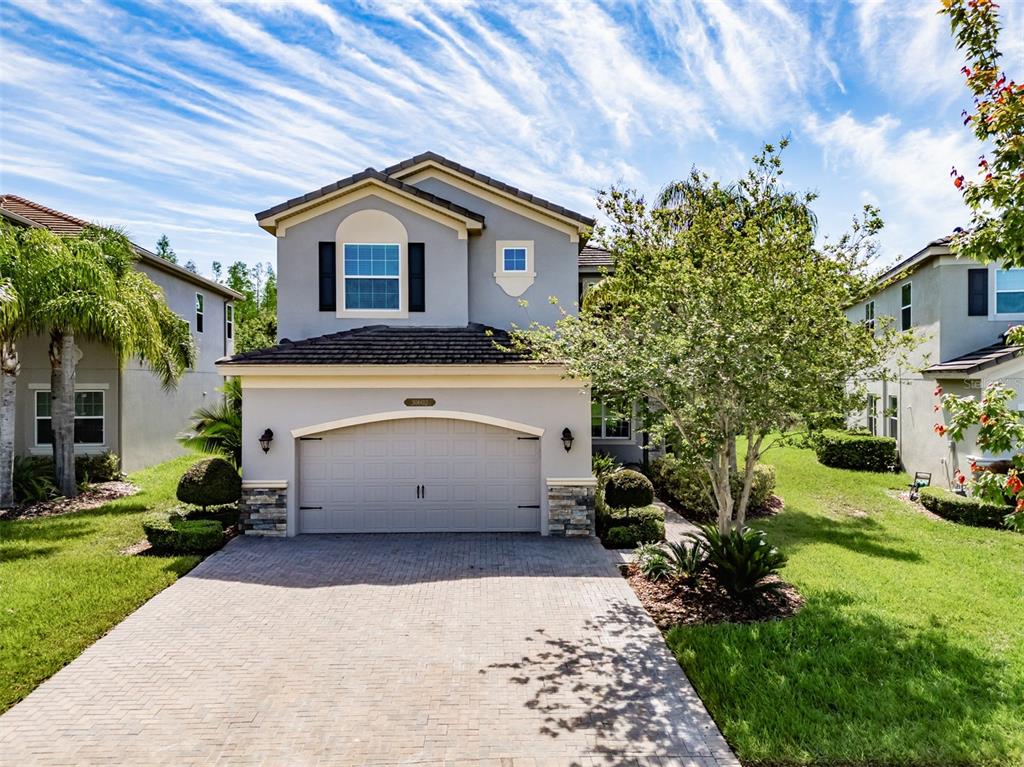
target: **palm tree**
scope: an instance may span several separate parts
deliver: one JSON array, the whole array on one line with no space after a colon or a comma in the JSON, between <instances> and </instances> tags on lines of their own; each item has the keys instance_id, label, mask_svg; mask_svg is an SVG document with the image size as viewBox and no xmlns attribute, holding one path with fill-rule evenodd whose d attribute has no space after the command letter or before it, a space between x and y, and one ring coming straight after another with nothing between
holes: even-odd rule
<instances>
[{"instance_id":1,"label":"palm tree","mask_svg":"<svg viewBox=\"0 0 1024 767\"><path fill-rule=\"evenodd\" d=\"M48 292L51 275L59 272L67 266L63 257L66 253L60 238L45 229L17 227L0 220L0 508L14 506L13 477L17 377L21 368L17 345L23 336L33 330L32 317L33 311L42 304Z\"/></svg>"},{"instance_id":2,"label":"palm tree","mask_svg":"<svg viewBox=\"0 0 1024 767\"><path fill-rule=\"evenodd\" d=\"M240 378L226 378L224 386L220 390L224 395L223 400L211 407L198 409L192 416L192 433L178 439L184 446L207 453L219 454L231 461L236 468L241 466L242 447L241 442L242 390Z\"/></svg>"},{"instance_id":3,"label":"palm tree","mask_svg":"<svg viewBox=\"0 0 1024 767\"><path fill-rule=\"evenodd\" d=\"M76 335L101 342L112 348L120 362L137 357L158 376L165 388L172 389L183 372L194 363L195 350L188 324L167 307L162 291L146 275L134 268L136 257L135 249L122 232L106 228L88 227L78 236L64 239L68 266L51 276L49 296L35 311L32 324L50 336L49 353L51 365L51 410L56 481L60 492L69 498L77 493L74 464L74 433L75 411L74 383L77 366Z\"/></svg>"}]
</instances>

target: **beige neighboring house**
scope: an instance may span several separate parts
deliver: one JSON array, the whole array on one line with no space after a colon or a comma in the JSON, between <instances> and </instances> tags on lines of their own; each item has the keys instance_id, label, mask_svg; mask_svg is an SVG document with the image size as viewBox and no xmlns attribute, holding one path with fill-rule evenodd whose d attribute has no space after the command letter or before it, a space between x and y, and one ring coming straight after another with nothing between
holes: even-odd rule
<instances>
[{"instance_id":1,"label":"beige neighboring house","mask_svg":"<svg viewBox=\"0 0 1024 767\"><path fill-rule=\"evenodd\" d=\"M368 169L257 213L257 224L277 240L279 345L223 359L217 367L225 375L240 376L243 389L243 526L248 535L371 532L531 532L564 536L593 534L592 415L588 383L566 378L562 366L536 363L498 348L512 324L555 323L560 313L551 296L570 306L577 298L580 256L594 220L434 153L424 153L382 170Z\"/></svg>"},{"instance_id":2,"label":"beige neighboring house","mask_svg":"<svg viewBox=\"0 0 1024 767\"><path fill-rule=\"evenodd\" d=\"M222 395L216 390L224 381L214 368L216 360L233 352L233 302L242 297L228 288L171 263L136 245L138 268L163 290L169 307L190 324L197 349L197 362L170 392L163 389L159 380L137 360L128 360L122 367L109 347L84 339L76 339L81 354L76 375L76 401L75 454L117 453L126 472L136 470L183 453L176 437L187 430L191 414L199 407L211 404ZM21 364L17 391L15 452L24 455L51 455L52 447L49 413L50 370L47 338L34 336L17 343ZM0 195L0 216L16 225L46 228L60 235L77 235L89 222L13 194Z\"/></svg>"},{"instance_id":3,"label":"beige neighboring house","mask_svg":"<svg viewBox=\"0 0 1024 767\"><path fill-rule=\"evenodd\" d=\"M903 365L893 364L890 381L869 384L872 399L865 411L854 419L854 424L869 429L873 434L895 437L904 468L912 474L919 471L932 473L932 484L951 488L957 468L967 473L972 460L983 464L1009 457L984 454L976 447L974 431L958 444L936 434L934 426L943 422L943 414L935 411L937 384L945 391L960 395L979 395L990 382L1001 381L1018 393L1018 407L1024 407L1024 360L1019 355L1020 349L1005 345L1004 334L1011 327L1024 323L1024 269L1005 269L956 257L949 248L950 236L936 240L879 276L880 290L848 310L849 318L877 326L883 317L892 318L897 329L912 330L922 339Z\"/></svg>"}]
</instances>

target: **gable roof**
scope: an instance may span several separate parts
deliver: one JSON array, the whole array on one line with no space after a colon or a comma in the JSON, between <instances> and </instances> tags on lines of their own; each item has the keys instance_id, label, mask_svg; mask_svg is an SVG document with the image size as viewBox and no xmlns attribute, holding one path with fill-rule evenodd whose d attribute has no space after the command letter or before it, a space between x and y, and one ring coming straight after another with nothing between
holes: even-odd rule
<instances>
[{"instance_id":1,"label":"gable roof","mask_svg":"<svg viewBox=\"0 0 1024 767\"><path fill-rule=\"evenodd\" d=\"M924 369L923 373L969 375L1007 362L1019 356L1022 350L1021 346L1007 345L1003 339L999 342L989 345L944 362L938 363Z\"/></svg>"},{"instance_id":2,"label":"gable roof","mask_svg":"<svg viewBox=\"0 0 1024 767\"><path fill-rule=\"evenodd\" d=\"M434 163L531 204L563 217L571 219L588 227L594 226L594 219L529 193L449 159L435 152L427 151L383 169L385 174L401 178L404 173L423 164Z\"/></svg>"},{"instance_id":3,"label":"gable roof","mask_svg":"<svg viewBox=\"0 0 1024 767\"><path fill-rule=\"evenodd\" d=\"M471 365L520 363L530 361L521 354L496 348L495 342L506 346L509 342L508 332L477 324L459 327L390 326L372 325L296 341L283 340L276 346L235 355L217 362L222 366L255 365Z\"/></svg>"},{"instance_id":4,"label":"gable roof","mask_svg":"<svg viewBox=\"0 0 1024 767\"><path fill-rule=\"evenodd\" d=\"M880 285L889 281L923 264L932 258L942 255L947 255L951 253L949 246L953 239L953 235L946 235L930 242L922 249L890 267L876 277L876 283Z\"/></svg>"},{"instance_id":5,"label":"gable roof","mask_svg":"<svg viewBox=\"0 0 1024 767\"><path fill-rule=\"evenodd\" d=\"M266 229L265 221L278 218L281 214L322 199L336 192L342 192L363 182L370 180L379 182L428 203L449 211L459 217L483 224L484 216L469 209L394 178L371 167L365 170L303 195L298 196L255 214L257 221Z\"/></svg>"},{"instance_id":6,"label":"gable roof","mask_svg":"<svg viewBox=\"0 0 1024 767\"><path fill-rule=\"evenodd\" d=\"M0 196L0 215L19 224L45 228L61 236L74 236L82 232L91 223L84 220L17 195L4 194ZM191 283L208 289L233 299L242 299L242 295L219 283L196 274L183 267L168 261L134 243L131 243L141 262Z\"/></svg>"},{"instance_id":7,"label":"gable roof","mask_svg":"<svg viewBox=\"0 0 1024 767\"><path fill-rule=\"evenodd\" d=\"M425 152L379 171L371 167L318 189L290 199L254 214L260 226L268 231L275 232L277 220L303 209L307 209L344 195L348 191L368 182L375 182L419 200L475 225L472 229L482 228L485 220L483 215L435 194L430 193L402 180L409 171L431 163L444 167L453 172L462 175L557 218L571 220L580 230L590 228L596 223L593 219L531 194L450 160L436 153Z\"/></svg>"},{"instance_id":8,"label":"gable roof","mask_svg":"<svg viewBox=\"0 0 1024 767\"><path fill-rule=\"evenodd\" d=\"M613 262L611 252L604 248L598 246L586 245L580 251L578 258L578 265L580 270L596 272L609 269L613 266Z\"/></svg>"}]
</instances>

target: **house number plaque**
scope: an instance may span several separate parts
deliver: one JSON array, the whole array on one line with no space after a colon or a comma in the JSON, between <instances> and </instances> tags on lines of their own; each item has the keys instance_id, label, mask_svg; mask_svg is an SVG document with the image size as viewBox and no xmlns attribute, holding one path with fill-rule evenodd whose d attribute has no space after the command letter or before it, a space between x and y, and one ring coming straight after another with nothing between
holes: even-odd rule
<instances>
[{"instance_id":1,"label":"house number plaque","mask_svg":"<svg viewBox=\"0 0 1024 767\"><path fill-rule=\"evenodd\" d=\"M403 401L406 407L431 407L436 405L436 400L432 398L408 398Z\"/></svg>"}]
</instances>

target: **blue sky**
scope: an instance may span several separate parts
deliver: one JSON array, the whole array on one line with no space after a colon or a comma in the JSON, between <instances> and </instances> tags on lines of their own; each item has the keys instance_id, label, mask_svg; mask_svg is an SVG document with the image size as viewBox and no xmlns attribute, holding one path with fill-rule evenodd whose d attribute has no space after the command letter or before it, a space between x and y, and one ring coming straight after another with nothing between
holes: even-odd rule
<instances>
[{"instance_id":1,"label":"blue sky","mask_svg":"<svg viewBox=\"0 0 1024 767\"><path fill-rule=\"evenodd\" d=\"M962 62L933 0L898 2L644 2L411 2L391 0L331 4L317 0L80 2L5 0L0 5L0 191L22 195L87 219L124 226L138 243L151 248L164 232L180 256L208 271L212 262L274 260L275 239L257 228L252 213L370 166L379 168L429 149L581 212L594 213L594 191L618 182L650 194L696 165L719 177L736 177L762 143L789 134L788 184L819 191L818 216L824 233L838 235L866 201L879 205L886 221L881 262L910 253L967 219L947 174L952 164L972 168L980 149L959 118L970 99L958 72ZM1024 0L1003 2L1005 67L1019 79L1024 72Z\"/></svg>"}]
</instances>

